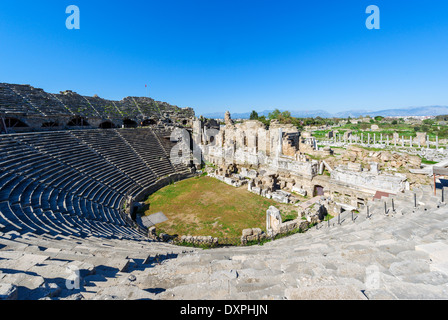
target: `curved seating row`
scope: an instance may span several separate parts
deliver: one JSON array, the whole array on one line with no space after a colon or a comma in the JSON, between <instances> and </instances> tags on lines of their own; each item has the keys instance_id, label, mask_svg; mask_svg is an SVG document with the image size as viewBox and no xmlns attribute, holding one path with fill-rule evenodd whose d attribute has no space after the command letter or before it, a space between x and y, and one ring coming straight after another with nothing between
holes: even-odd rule
<instances>
[{"instance_id":1,"label":"curved seating row","mask_svg":"<svg viewBox=\"0 0 448 320\"><path fill-rule=\"evenodd\" d=\"M165 151L160 144L157 138L150 129L145 128L136 130L132 129L124 130L115 130L129 145L131 145L136 152L142 159L159 177L171 174L175 172L175 169L169 159Z\"/></svg>"},{"instance_id":2,"label":"curved seating row","mask_svg":"<svg viewBox=\"0 0 448 320\"><path fill-rule=\"evenodd\" d=\"M158 177L176 172L161 148L153 140L157 138L146 130L141 134L137 134L138 139L124 139L118 130L101 131L96 129L88 131L52 132L6 135L0 135L0 232L17 231L21 233L48 234L54 236L94 236L112 238L145 239L145 235L138 230L130 227L120 213L120 206L127 195L133 194L155 182ZM151 147L157 158L163 158L164 166L155 166L143 159L151 159ZM145 139L149 146L143 143Z\"/></svg>"},{"instance_id":3,"label":"curved seating row","mask_svg":"<svg viewBox=\"0 0 448 320\"><path fill-rule=\"evenodd\" d=\"M124 141L120 137L114 130L85 130L83 131L76 131L70 132L81 141L94 150L121 171L126 173L129 177L135 181L141 186L149 185L156 180L156 176L152 170L146 166L146 165Z\"/></svg>"}]
</instances>

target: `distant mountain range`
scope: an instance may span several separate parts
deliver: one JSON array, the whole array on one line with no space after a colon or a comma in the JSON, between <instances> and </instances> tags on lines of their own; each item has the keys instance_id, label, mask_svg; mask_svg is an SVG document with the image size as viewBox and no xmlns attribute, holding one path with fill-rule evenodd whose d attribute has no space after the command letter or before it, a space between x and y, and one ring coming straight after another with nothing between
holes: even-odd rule
<instances>
[{"instance_id":1,"label":"distant mountain range","mask_svg":"<svg viewBox=\"0 0 448 320\"><path fill-rule=\"evenodd\" d=\"M431 116L444 115L448 114L448 106L427 106L425 107L412 107L400 109L389 109L377 111L359 110L355 110L339 112L332 114L323 110L289 110L292 116L300 118L312 117L333 118L333 117L340 118L348 118L346 117L356 118L368 115L372 117L376 116L393 117L420 116ZM225 112L215 112L213 113L202 114L205 118L223 119ZM249 119L251 111L244 113L232 113L231 115L233 119ZM267 116L274 110L263 110L265 111L257 112L259 116ZM283 112L284 110L279 110Z\"/></svg>"}]
</instances>

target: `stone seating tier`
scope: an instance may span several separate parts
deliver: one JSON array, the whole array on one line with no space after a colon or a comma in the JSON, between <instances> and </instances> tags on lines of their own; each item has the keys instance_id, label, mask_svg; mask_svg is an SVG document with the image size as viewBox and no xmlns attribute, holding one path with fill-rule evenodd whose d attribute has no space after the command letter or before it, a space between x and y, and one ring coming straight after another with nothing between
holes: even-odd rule
<instances>
[{"instance_id":1,"label":"stone seating tier","mask_svg":"<svg viewBox=\"0 0 448 320\"><path fill-rule=\"evenodd\" d=\"M194 116L194 112L191 108L183 109L169 104L165 102L159 102L147 97L127 97L119 101L114 101L101 98L97 96L90 97L81 95L75 92L67 91L56 94L44 92L44 90L27 85L0 83L0 113L9 114L21 114L29 116L46 116L59 117L63 116L68 117L78 116L88 118L117 119L123 120L128 119L139 121L153 117L159 118L165 113L175 117L177 115L180 117L190 117Z\"/></svg>"},{"instance_id":2,"label":"stone seating tier","mask_svg":"<svg viewBox=\"0 0 448 320\"><path fill-rule=\"evenodd\" d=\"M123 202L127 195L132 195L155 182L156 177L161 177L175 172L162 148L156 142L150 143L157 155L170 166L160 167L146 163L139 153L144 144L138 139L158 139L146 130L143 135L137 134L135 139L124 140L118 130L110 130L107 134L101 130L88 131L56 132L6 135L0 136L0 201L1 207L0 226L1 232L33 232L37 234L91 234L101 235L109 237L144 237L140 230L131 228L120 212ZM150 152L147 147L142 154Z\"/></svg>"}]
</instances>

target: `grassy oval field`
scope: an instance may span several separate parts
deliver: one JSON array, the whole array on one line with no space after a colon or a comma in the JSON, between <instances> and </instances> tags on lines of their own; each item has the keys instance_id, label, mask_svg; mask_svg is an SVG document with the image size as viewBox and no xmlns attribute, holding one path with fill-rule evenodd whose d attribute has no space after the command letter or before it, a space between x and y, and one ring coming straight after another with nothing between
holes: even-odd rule
<instances>
[{"instance_id":1,"label":"grassy oval field","mask_svg":"<svg viewBox=\"0 0 448 320\"><path fill-rule=\"evenodd\" d=\"M173 235L211 236L221 238L229 238L240 237L242 229L251 228L259 228L266 230L266 210L272 205L280 209L285 220L297 217L297 210L291 205L282 205L272 200L254 194L248 191L246 186L239 188L232 187L216 179L205 176L184 180L167 186L154 193L147 199L145 215L149 215L160 211L164 213L169 220L156 226L158 231Z\"/></svg>"}]
</instances>

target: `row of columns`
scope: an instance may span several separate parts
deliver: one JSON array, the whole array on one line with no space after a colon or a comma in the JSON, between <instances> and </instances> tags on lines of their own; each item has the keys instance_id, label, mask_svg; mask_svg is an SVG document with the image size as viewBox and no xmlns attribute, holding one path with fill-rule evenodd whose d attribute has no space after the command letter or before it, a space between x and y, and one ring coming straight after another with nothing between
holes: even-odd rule
<instances>
[{"instance_id":1,"label":"row of columns","mask_svg":"<svg viewBox=\"0 0 448 320\"><path fill-rule=\"evenodd\" d=\"M416 143L413 142L413 137L410 137L408 141L402 135L400 139L390 139L388 134L384 140L383 138L383 134L380 134L378 142L377 137L375 133L373 135L373 140L371 139L371 135L369 132L367 135L367 139L366 143L370 145L373 141L373 144L384 144L390 146L392 142L395 147L400 144L404 147L407 145L411 147L415 146L421 148L421 144L420 140ZM351 134L349 138L345 138L343 134L335 134L332 139L334 143L339 142L346 143L364 143L364 135L365 134L361 133L361 137L352 135ZM428 135L426 137L426 147L429 149L431 145L435 145L438 150L439 147L439 140L437 135L435 141L431 142ZM402 141L400 143L396 140Z\"/></svg>"}]
</instances>

